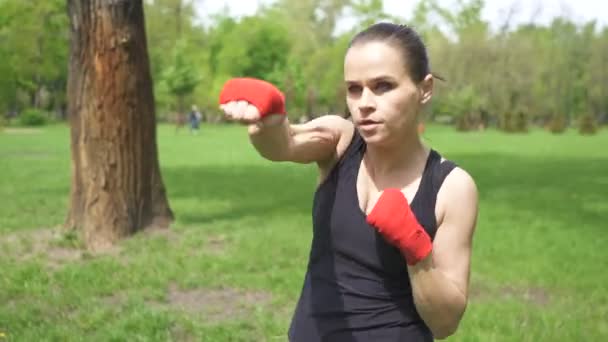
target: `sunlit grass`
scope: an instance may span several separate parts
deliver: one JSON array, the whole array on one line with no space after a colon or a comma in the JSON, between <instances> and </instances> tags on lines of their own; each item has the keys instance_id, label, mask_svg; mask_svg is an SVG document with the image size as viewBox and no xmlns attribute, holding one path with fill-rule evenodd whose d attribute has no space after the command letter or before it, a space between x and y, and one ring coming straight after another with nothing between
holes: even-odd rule
<instances>
[{"instance_id":1,"label":"sunlit grass","mask_svg":"<svg viewBox=\"0 0 608 342\"><path fill-rule=\"evenodd\" d=\"M316 179L315 167L265 161L255 154L242 126L203 126L200 136L189 136L185 130L176 135L172 127L159 127L159 145L162 172L176 220L170 232L143 233L122 242L114 252L95 256L79 249L77 242L53 229L62 223L67 211L70 177L69 132L66 126L58 125L25 134L18 131L0 133L0 328L0 341L53 341L57 340L132 341L202 340L207 341L283 341L302 282L311 238L311 202ZM425 138L429 144L473 174L480 191L480 216L474 243L471 301L462 324L452 341L600 341L608 339L607 253L608 183L608 132L589 137L570 132L557 137L539 130L525 135L508 135L494 131L460 134L448 127L429 126Z\"/></svg>"}]
</instances>

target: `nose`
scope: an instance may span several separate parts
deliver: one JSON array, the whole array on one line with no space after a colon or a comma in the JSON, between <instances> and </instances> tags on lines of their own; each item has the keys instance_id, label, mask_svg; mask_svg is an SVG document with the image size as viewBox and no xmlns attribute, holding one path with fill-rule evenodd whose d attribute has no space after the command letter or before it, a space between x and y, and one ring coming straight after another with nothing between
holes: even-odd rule
<instances>
[{"instance_id":1,"label":"nose","mask_svg":"<svg viewBox=\"0 0 608 342\"><path fill-rule=\"evenodd\" d=\"M373 92L367 88L364 88L362 91L358 106L359 106L359 110L363 113L367 113L371 112L375 109L376 105Z\"/></svg>"}]
</instances>

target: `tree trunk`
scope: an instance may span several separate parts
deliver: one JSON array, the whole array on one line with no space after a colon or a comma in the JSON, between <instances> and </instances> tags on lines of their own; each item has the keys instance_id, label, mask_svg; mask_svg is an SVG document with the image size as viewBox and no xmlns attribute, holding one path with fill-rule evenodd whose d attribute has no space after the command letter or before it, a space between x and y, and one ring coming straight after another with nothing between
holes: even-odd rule
<instances>
[{"instance_id":1,"label":"tree trunk","mask_svg":"<svg viewBox=\"0 0 608 342\"><path fill-rule=\"evenodd\" d=\"M66 222L68 228L79 230L88 248L94 250L102 249L110 246L119 239L130 235L141 229L152 226L167 228L172 220L173 215L168 203L160 171L157 154L155 109L146 40L142 0L67 0L70 23L70 58L68 82L68 112L71 128L72 177L70 206Z\"/></svg>"}]
</instances>

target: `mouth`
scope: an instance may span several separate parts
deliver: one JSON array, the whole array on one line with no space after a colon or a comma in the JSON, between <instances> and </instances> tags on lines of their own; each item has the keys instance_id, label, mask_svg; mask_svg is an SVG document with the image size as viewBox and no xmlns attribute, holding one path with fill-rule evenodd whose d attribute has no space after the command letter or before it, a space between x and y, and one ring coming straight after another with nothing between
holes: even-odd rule
<instances>
[{"instance_id":1,"label":"mouth","mask_svg":"<svg viewBox=\"0 0 608 342\"><path fill-rule=\"evenodd\" d=\"M378 124L381 122L369 119L362 119L364 120L359 120L358 123L359 126L369 126Z\"/></svg>"}]
</instances>

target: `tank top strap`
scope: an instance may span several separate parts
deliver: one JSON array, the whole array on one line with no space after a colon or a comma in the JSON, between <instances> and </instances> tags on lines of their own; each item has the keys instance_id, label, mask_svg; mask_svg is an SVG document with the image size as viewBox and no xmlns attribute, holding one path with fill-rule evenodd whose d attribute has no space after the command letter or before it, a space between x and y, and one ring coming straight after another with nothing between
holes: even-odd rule
<instances>
[{"instance_id":1,"label":"tank top strap","mask_svg":"<svg viewBox=\"0 0 608 342\"><path fill-rule=\"evenodd\" d=\"M319 188L324 187L333 187L335 193L339 177L346 177L350 178L355 177L358 170L358 166L362 159L363 152L365 148L365 144L363 139L355 128L355 130L349 144L344 152L335 163L335 164L331 169L327 177L319 186Z\"/></svg>"},{"instance_id":2,"label":"tank top strap","mask_svg":"<svg viewBox=\"0 0 608 342\"><path fill-rule=\"evenodd\" d=\"M441 157L437 166L432 171L432 182L433 192L436 196L440 189L444 181L448 175L453 169L458 166L452 161L448 160L441 160Z\"/></svg>"},{"instance_id":3,"label":"tank top strap","mask_svg":"<svg viewBox=\"0 0 608 342\"><path fill-rule=\"evenodd\" d=\"M353 136L349 145L346 150L340 158L338 162L339 166L347 160L354 158L356 161L360 161L365 150L365 143L363 139L357 129L354 129Z\"/></svg>"},{"instance_id":4,"label":"tank top strap","mask_svg":"<svg viewBox=\"0 0 608 342\"><path fill-rule=\"evenodd\" d=\"M437 220L435 214L435 210L437 195L445 179L448 175L457 165L449 160L442 160L442 156L436 151L431 149L420 183L415 199L411 204L412 209L418 220L423 226L429 235L434 238L437 228Z\"/></svg>"}]
</instances>

